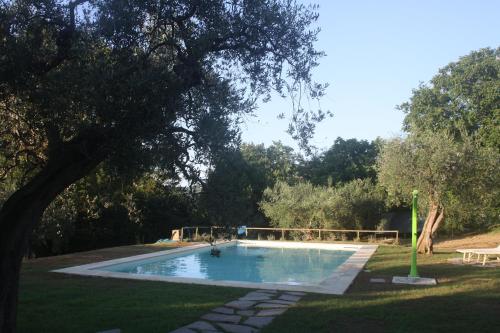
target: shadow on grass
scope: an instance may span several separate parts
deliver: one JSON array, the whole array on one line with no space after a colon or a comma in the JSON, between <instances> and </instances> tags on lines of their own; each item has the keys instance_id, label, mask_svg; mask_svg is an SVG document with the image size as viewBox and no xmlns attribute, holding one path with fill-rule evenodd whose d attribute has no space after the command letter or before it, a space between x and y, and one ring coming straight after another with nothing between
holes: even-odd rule
<instances>
[{"instance_id":1,"label":"shadow on grass","mask_svg":"<svg viewBox=\"0 0 500 333\"><path fill-rule=\"evenodd\" d=\"M211 309L244 295L248 290L197 285L125 280L107 278L68 276L60 273L57 278L23 279L21 286L18 320L18 332L95 332L118 327L124 332L167 332L196 320Z\"/></svg>"},{"instance_id":2,"label":"shadow on grass","mask_svg":"<svg viewBox=\"0 0 500 333\"><path fill-rule=\"evenodd\" d=\"M124 333L143 332L167 332L196 320L211 309L241 296L249 291L244 289L167 283L148 281L139 281L94 277L87 277L49 272L54 269L162 250L166 248L154 248L143 246L130 246L92 251L47 258L42 258L25 262L22 270L18 314L18 332L95 332L119 327Z\"/></svg>"},{"instance_id":3,"label":"shadow on grass","mask_svg":"<svg viewBox=\"0 0 500 333\"><path fill-rule=\"evenodd\" d=\"M416 291L412 297L392 297L395 295L376 295L360 297L351 296L333 297L310 295L295 307L276 319L263 333L298 332L347 332L351 333L362 332L497 332L500 324L500 303L497 296L479 295L475 292L462 292L444 296L421 296Z\"/></svg>"},{"instance_id":4,"label":"shadow on grass","mask_svg":"<svg viewBox=\"0 0 500 333\"><path fill-rule=\"evenodd\" d=\"M371 277L391 277L395 275L406 275L409 270L409 249L402 247L381 247L366 266L370 272L361 272L346 295L337 297L309 294L293 308L277 318L264 332L425 332L496 332L500 326L500 269L487 269L469 266L459 266L446 263L446 258L455 255L451 252L438 253L432 257L419 257L419 269L422 276L438 278L439 285L428 287L368 283ZM110 259L151 249L128 248L116 250L98 251L30 262L23 267L19 308L19 332L91 332L120 327L124 333L139 332L167 332L196 320L211 309L246 294L249 289L244 289L144 281L83 277L47 272L51 269Z\"/></svg>"},{"instance_id":5,"label":"shadow on grass","mask_svg":"<svg viewBox=\"0 0 500 333\"><path fill-rule=\"evenodd\" d=\"M421 286L397 285L390 283L393 276L406 276L409 271L409 255L411 251L407 248L379 247L378 251L370 260L367 266L367 270L360 273L346 294L342 296L333 296L309 294L295 307L276 319L263 333L318 332L446 332L497 332L500 325L500 269L487 269L480 267L454 265L447 263L445 259L457 255L452 252L439 252L431 257L419 256L419 271L421 276L438 278L438 286ZM389 282L381 284L368 282L373 277L384 278Z\"/></svg>"}]
</instances>

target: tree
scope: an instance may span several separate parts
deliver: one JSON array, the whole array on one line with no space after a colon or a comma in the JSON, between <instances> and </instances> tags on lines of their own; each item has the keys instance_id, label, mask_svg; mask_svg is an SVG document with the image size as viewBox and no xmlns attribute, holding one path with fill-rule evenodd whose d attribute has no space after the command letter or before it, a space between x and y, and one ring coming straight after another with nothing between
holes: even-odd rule
<instances>
[{"instance_id":1,"label":"tree","mask_svg":"<svg viewBox=\"0 0 500 333\"><path fill-rule=\"evenodd\" d=\"M313 157L310 161L304 162L301 171L305 178L318 185L328 185L328 183L337 184L345 183L357 179L361 179L368 178L375 179L376 175L375 169L376 157L378 153L376 143L363 140L351 139L345 140L338 137L330 148L319 156Z\"/></svg>"},{"instance_id":2,"label":"tree","mask_svg":"<svg viewBox=\"0 0 500 333\"><path fill-rule=\"evenodd\" d=\"M327 222L325 214L328 208L326 204L329 193L320 187L317 187L308 182L300 182L295 185L290 185L283 181L279 181L271 188L267 188L264 193L260 206L263 212L270 221L272 226L276 227L293 228L324 228Z\"/></svg>"},{"instance_id":3,"label":"tree","mask_svg":"<svg viewBox=\"0 0 500 333\"><path fill-rule=\"evenodd\" d=\"M419 89L414 90L409 102L404 103L398 107L405 113L404 128L410 134L407 140L392 140L385 145L378 165L380 182L387 187L393 198L410 194L413 189L419 189L423 194L423 201L429 210L423 230L418 242L420 252L432 253L432 237L445 221L445 216L452 217L457 225L484 224L486 219L498 220L498 202L495 198L498 193L498 156L500 149L500 96L499 92L500 56L500 47L494 50L487 48L473 52L442 68L437 75L432 78L429 85L420 85Z\"/></svg>"},{"instance_id":4,"label":"tree","mask_svg":"<svg viewBox=\"0 0 500 333\"><path fill-rule=\"evenodd\" d=\"M457 138L463 133L470 135L477 135L480 140L481 144L491 147L500 147L500 60L500 48L495 49L485 48L471 53L450 64L439 70L438 74L433 77L429 85L420 85L418 89L414 90L410 101L398 106L406 115L404 122L404 129L411 133L419 131L447 131Z\"/></svg>"},{"instance_id":5,"label":"tree","mask_svg":"<svg viewBox=\"0 0 500 333\"><path fill-rule=\"evenodd\" d=\"M0 106L2 175L18 171L22 176L15 191L2 205L0 215L0 332L14 332L19 274L23 254L30 234L48 205L67 187L90 172L103 161L114 156L126 156L129 164L146 158L165 169L181 172L189 179L200 178L192 162L201 163L213 152L224 146L237 135L236 125L241 115L251 111L257 96L267 96L273 88L282 93L308 90L313 98L321 96L323 87L311 81L311 71L322 54L314 49L317 32L309 27L317 18L316 7L308 7L284 0L259 1L185 0L162 1L144 0L51 0L33 1L20 0L0 2ZM305 141L310 137L313 128L309 120L318 119L316 112L299 107L294 109L292 130Z\"/></svg>"},{"instance_id":6,"label":"tree","mask_svg":"<svg viewBox=\"0 0 500 333\"><path fill-rule=\"evenodd\" d=\"M360 180L358 179L336 187L316 186L309 182L302 182L292 185L279 181L271 188L267 188L264 192L260 207L273 226L285 228L311 228L372 229L378 224L385 210L385 192L368 179Z\"/></svg>"},{"instance_id":7,"label":"tree","mask_svg":"<svg viewBox=\"0 0 500 333\"><path fill-rule=\"evenodd\" d=\"M256 145L252 144L243 144L237 148L229 150L217 156L213 163L213 168L208 174L206 185L201 194L201 202L206 211L211 223L221 225L248 225L252 226L268 224L258 208L258 204L266 187L272 186L279 180L293 182L297 180L296 167L296 158L293 149L275 141L271 146L266 148L263 144Z\"/></svg>"},{"instance_id":8,"label":"tree","mask_svg":"<svg viewBox=\"0 0 500 333\"><path fill-rule=\"evenodd\" d=\"M249 165L238 149L232 149L221 154L213 161L214 165L214 169L209 171L206 185L200 195L200 200L201 206L206 213L210 224L221 226L230 225L242 225L240 224L252 225L256 219L255 198L258 194L257 189L265 179L260 173Z\"/></svg>"},{"instance_id":9,"label":"tree","mask_svg":"<svg viewBox=\"0 0 500 333\"><path fill-rule=\"evenodd\" d=\"M488 147L483 147L480 143L465 135L461 135L464 141L457 141L452 134L446 132L442 133L425 132L414 134L403 140L398 138L388 141L383 145L378 164L378 176L380 184L386 188L390 198L394 204L409 203L412 191L417 188L420 192L420 207L428 212L423 228L418 240L418 252L432 254L433 250L433 236L444 222L446 216L451 217L461 224L472 223L471 217L477 225L489 223L495 223L498 219L498 214L500 187L499 189L500 178L497 168L500 161L498 150Z\"/></svg>"},{"instance_id":10,"label":"tree","mask_svg":"<svg viewBox=\"0 0 500 333\"><path fill-rule=\"evenodd\" d=\"M331 220L329 227L334 228L359 229L375 229L381 221L383 215L386 211L386 194L382 188L370 179L356 179L336 187L328 203L330 209L329 213Z\"/></svg>"},{"instance_id":11,"label":"tree","mask_svg":"<svg viewBox=\"0 0 500 333\"><path fill-rule=\"evenodd\" d=\"M297 182L298 178L297 161L298 157L294 152L293 148L284 145L279 141L274 141L273 144L265 149L265 155L260 159L266 161L265 168L267 175L267 179L266 186L272 186L277 181L285 181L290 184ZM242 148L243 154L248 162L252 165L256 165L256 164L251 156L252 144ZM265 188L265 187L261 188L261 193Z\"/></svg>"},{"instance_id":12,"label":"tree","mask_svg":"<svg viewBox=\"0 0 500 333\"><path fill-rule=\"evenodd\" d=\"M28 255L37 257L83 251L106 247L158 241L158 239L168 237L172 229L192 224L194 201L186 189L181 188L170 179L166 181L159 172L141 174L129 179L122 174L116 174L108 163L102 163L94 173L88 175L70 186L53 201L44 212L43 217L30 238Z\"/></svg>"}]
</instances>

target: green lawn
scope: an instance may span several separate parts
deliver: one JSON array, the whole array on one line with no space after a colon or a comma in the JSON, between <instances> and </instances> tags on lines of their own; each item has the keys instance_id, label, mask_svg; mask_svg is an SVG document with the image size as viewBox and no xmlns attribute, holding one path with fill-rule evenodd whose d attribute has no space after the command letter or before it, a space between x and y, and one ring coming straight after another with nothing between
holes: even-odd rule
<instances>
[{"instance_id":1,"label":"green lawn","mask_svg":"<svg viewBox=\"0 0 500 333\"><path fill-rule=\"evenodd\" d=\"M55 268L147 252L162 248L126 247L124 252L120 247L117 252L101 254L104 251L93 251L83 258L77 254L69 257L46 258L25 263L22 274L18 321L18 332L62 332L66 333L93 332L120 327L124 333L135 332L167 332L191 322L211 309L246 294L248 290L233 288L225 288L195 285L86 277L81 277L47 272ZM91 253L100 254L95 256Z\"/></svg>"},{"instance_id":2,"label":"green lawn","mask_svg":"<svg viewBox=\"0 0 500 333\"><path fill-rule=\"evenodd\" d=\"M410 253L409 248L381 246L368 263L366 269L371 271L361 273L346 295L336 297L310 294L297 305L275 320L263 333L296 332L374 332L500 332L500 268L489 268L452 265L446 262L446 258L457 257L453 252L438 253L431 257L419 256L419 272L421 276L437 278L439 285L429 287L416 287L369 283L370 277L383 277L388 279L395 275L404 276L409 273L409 261Z\"/></svg>"},{"instance_id":3,"label":"green lawn","mask_svg":"<svg viewBox=\"0 0 500 333\"><path fill-rule=\"evenodd\" d=\"M452 265L445 262L454 253L439 253L430 258L419 256L419 269L422 276L439 278L439 285L431 287L396 286L389 284L369 284L369 277L389 277L393 275L407 275L409 268L409 251L407 247L381 246L366 266L370 272L362 272L345 296L309 295L266 328L263 332L402 332L497 332L500 325L500 268L488 268ZM124 333L137 332L166 332L195 320L211 309L245 294L249 290L232 288L126 280L82 277L51 273L51 269L158 250L150 247L126 247L25 262L22 274L18 326L20 332L93 332L106 329L121 328Z\"/></svg>"}]
</instances>

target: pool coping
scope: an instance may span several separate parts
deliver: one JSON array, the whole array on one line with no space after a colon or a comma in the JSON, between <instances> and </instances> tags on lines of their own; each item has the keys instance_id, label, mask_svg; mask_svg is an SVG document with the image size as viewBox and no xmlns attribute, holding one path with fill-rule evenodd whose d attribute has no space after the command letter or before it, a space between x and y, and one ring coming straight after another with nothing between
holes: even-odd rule
<instances>
[{"instance_id":1,"label":"pool coping","mask_svg":"<svg viewBox=\"0 0 500 333\"><path fill-rule=\"evenodd\" d=\"M88 276L154 281L159 281L177 283L197 284L230 287L296 291L337 295L343 295L370 258L377 249L379 245L364 245L356 244L334 243L297 242L275 241L232 240L217 244L220 248L237 243L260 246L287 248L305 248L355 251L347 260L336 268L328 278L315 285L293 285L274 283L261 283L221 280L217 281L197 278L171 277L167 276L137 274L105 271L98 269L107 266L168 255L176 255L181 253L210 247L210 244L197 244L190 246L151 253L104 261L88 264L53 270L51 272Z\"/></svg>"}]
</instances>

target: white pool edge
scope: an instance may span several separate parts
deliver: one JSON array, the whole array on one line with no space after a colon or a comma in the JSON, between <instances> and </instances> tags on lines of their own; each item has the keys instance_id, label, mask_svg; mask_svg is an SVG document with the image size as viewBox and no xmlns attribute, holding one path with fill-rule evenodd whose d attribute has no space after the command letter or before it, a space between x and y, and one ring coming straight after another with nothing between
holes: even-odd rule
<instances>
[{"instance_id":1,"label":"white pool edge","mask_svg":"<svg viewBox=\"0 0 500 333\"><path fill-rule=\"evenodd\" d=\"M88 276L153 281L157 281L192 284L259 289L268 289L285 290L307 292L324 294L343 295L377 249L379 245L365 245L338 243L290 242L276 241L263 241L235 240L218 244L221 248L236 243L269 247L292 248L306 248L355 251L344 263L337 267L329 277L316 285L295 285L233 281L215 281L205 279L136 274L106 271L98 269L107 266L168 255L176 255L198 249L210 247L210 244L197 244L190 246L128 257L104 261L54 270L51 272Z\"/></svg>"}]
</instances>

